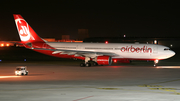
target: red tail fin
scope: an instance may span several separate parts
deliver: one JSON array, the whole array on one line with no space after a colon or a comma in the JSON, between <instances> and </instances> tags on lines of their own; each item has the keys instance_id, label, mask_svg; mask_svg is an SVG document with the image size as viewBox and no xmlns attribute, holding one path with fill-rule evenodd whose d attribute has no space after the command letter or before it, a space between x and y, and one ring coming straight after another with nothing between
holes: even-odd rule
<instances>
[{"instance_id":1,"label":"red tail fin","mask_svg":"<svg viewBox=\"0 0 180 101\"><path fill-rule=\"evenodd\" d=\"M15 21L19 34L20 38L22 42L44 42L35 32L28 24L23 18L20 14L13 14Z\"/></svg>"}]
</instances>

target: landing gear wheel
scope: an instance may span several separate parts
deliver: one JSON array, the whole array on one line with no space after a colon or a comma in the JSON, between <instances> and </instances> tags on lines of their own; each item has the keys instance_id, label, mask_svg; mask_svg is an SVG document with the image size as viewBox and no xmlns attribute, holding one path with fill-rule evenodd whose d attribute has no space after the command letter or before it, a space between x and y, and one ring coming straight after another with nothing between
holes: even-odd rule
<instances>
[{"instance_id":1,"label":"landing gear wheel","mask_svg":"<svg viewBox=\"0 0 180 101\"><path fill-rule=\"evenodd\" d=\"M85 63L86 67L90 67L91 65L91 63L86 63L86 65Z\"/></svg>"},{"instance_id":2,"label":"landing gear wheel","mask_svg":"<svg viewBox=\"0 0 180 101\"><path fill-rule=\"evenodd\" d=\"M94 63L93 61L93 65L96 66L99 64L95 62Z\"/></svg>"},{"instance_id":3,"label":"landing gear wheel","mask_svg":"<svg viewBox=\"0 0 180 101\"><path fill-rule=\"evenodd\" d=\"M80 67L84 67L86 65L84 63L80 63Z\"/></svg>"}]
</instances>

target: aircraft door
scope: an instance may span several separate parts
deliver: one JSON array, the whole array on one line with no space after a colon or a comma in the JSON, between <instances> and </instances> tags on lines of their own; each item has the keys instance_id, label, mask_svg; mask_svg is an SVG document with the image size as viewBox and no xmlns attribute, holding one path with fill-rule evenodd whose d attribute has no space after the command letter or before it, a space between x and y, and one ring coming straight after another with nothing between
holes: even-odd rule
<instances>
[{"instance_id":1,"label":"aircraft door","mask_svg":"<svg viewBox=\"0 0 180 101\"><path fill-rule=\"evenodd\" d=\"M159 47L155 46L153 48L153 53L156 54L158 53L158 48Z\"/></svg>"}]
</instances>

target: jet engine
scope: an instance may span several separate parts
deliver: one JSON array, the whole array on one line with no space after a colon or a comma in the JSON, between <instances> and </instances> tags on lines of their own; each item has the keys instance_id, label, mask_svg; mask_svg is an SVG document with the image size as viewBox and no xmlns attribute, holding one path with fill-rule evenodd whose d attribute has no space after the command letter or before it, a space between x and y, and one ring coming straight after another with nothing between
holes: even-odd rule
<instances>
[{"instance_id":1,"label":"jet engine","mask_svg":"<svg viewBox=\"0 0 180 101\"><path fill-rule=\"evenodd\" d=\"M109 56L98 56L96 60L96 62L100 65L111 65L112 63L112 58Z\"/></svg>"}]
</instances>

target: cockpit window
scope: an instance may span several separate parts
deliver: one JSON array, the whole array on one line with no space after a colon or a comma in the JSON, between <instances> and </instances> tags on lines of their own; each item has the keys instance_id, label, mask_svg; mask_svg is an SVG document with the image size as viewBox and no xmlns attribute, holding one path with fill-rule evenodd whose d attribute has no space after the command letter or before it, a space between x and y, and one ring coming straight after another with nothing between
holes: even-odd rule
<instances>
[{"instance_id":1,"label":"cockpit window","mask_svg":"<svg viewBox=\"0 0 180 101\"><path fill-rule=\"evenodd\" d=\"M168 48L164 48L165 52L167 50L171 50Z\"/></svg>"}]
</instances>

